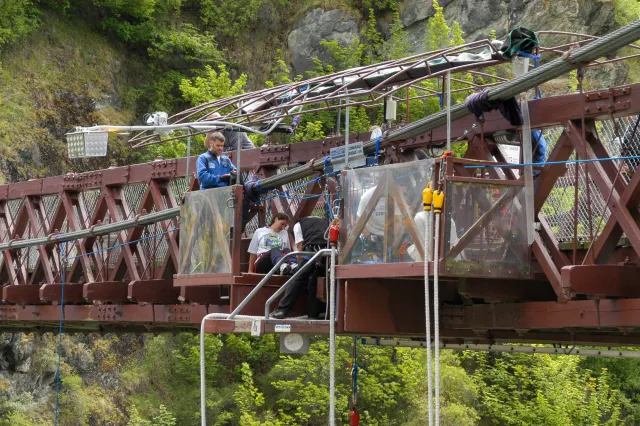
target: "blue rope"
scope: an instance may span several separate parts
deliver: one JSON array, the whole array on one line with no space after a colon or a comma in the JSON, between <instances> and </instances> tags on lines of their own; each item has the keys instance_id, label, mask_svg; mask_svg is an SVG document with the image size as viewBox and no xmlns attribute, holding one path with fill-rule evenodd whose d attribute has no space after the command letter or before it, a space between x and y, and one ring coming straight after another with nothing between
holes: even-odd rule
<instances>
[{"instance_id":1,"label":"blue rope","mask_svg":"<svg viewBox=\"0 0 640 426\"><path fill-rule=\"evenodd\" d=\"M640 159L640 155L636 156L613 157L593 159L577 160L554 161L548 162L529 163L519 164L503 164L489 165L465 166L464 168L470 169L489 168L493 168L523 166L542 166L549 165L572 164L586 163L597 162L612 161L630 159Z\"/></svg>"},{"instance_id":2,"label":"blue rope","mask_svg":"<svg viewBox=\"0 0 640 426\"><path fill-rule=\"evenodd\" d=\"M320 179L332 176L338 174L338 172L331 172L333 173L324 174L307 182L288 189L284 191L280 192L268 197L260 199L251 203L254 205L276 198L282 198L294 200L303 200L307 199L316 198L323 195L322 194L316 195L312 195L301 197L295 197L290 195L290 191L294 191L314 183L320 180ZM328 158L327 156L325 159L325 165Z\"/></svg>"},{"instance_id":3,"label":"blue rope","mask_svg":"<svg viewBox=\"0 0 640 426\"><path fill-rule=\"evenodd\" d=\"M444 107L443 96L443 92L439 92L438 94L439 98L439 104L441 109L445 108Z\"/></svg>"},{"instance_id":4,"label":"blue rope","mask_svg":"<svg viewBox=\"0 0 640 426\"><path fill-rule=\"evenodd\" d=\"M518 50L517 53L520 57L521 56L528 58L533 59L534 69L538 67L539 65L540 55L535 55L531 54ZM542 93L542 92L540 88L539 86L536 94L534 98L534 100L543 98Z\"/></svg>"},{"instance_id":5,"label":"blue rope","mask_svg":"<svg viewBox=\"0 0 640 426\"><path fill-rule=\"evenodd\" d=\"M59 394L61 381L60 376L62 342L63 329L65 285L66 277L66 266L68 261L85 256L96 254L107 251L113 250L117 248L160 236L179 230L179 228L173 228L173 229L146 237L129 242L118 244L114 246L80 255L71 257L65 257L64 243L59 243L61 260L61 298L60 309L59 332L58 355L58 360L56 376L56 396L55 409L54 426L57 426L59 414Z\"/></svg>"},{"instance_id":6,"label":"blue rope","mask_svg":"<svg viewBox=\"0 0 640 426\"><path fill-rule=\"evenodd\" d=\"M539 63L540 57L540 55L537 55L531 54L518 50L517 52L518 56L527 57L525 58L533 59L534 63L534 68L537 68Z\"/></svg>"},{"instance_id":7,"label":"blue rope","mask_svg":"<svg viewBox=\"0 0 640 426\"><path fill-rule=\"evenodd\" d=\"M374 159L375 158L377 162L377 160L379 153L381 137L383 136L379 135L376 140L375 151L375 155Z\"/></svg>"},{"instance_id":8,"label":"blue rope","mask_svg":"<svg viewBox=\"0 0 640 426\"><path fill-rule=\"evenodd\" d=\"M56 392L55 411L54 426L57 426L59 414L59 393L61 380L60 379L61 356L62 344L63 323L64 305L64 292L66 273L66 265L65 252L63 243L60 243L61 269L61 286L62 284L61 296L60 313L59 330L58 359L56 377Z\"/></svg>"},{"instance_id":9,"label":"blue rope","mask_svg":"<svg viewBox=\"0 0 640 426\"><path fill-rule=\"evenodd\" d=\"M354 350L353 371L353 394L355 400L357 393L358 384L357 386L358 374L357 349L357 338L354 334L353 339Z\"/></svg>"}]
</instances>

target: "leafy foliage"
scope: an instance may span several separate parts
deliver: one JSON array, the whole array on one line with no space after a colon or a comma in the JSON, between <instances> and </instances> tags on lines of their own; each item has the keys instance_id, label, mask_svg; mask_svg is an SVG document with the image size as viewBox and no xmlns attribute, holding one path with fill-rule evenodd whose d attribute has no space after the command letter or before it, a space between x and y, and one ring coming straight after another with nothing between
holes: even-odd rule
<instances>
[{"instance_id":1,"label":"leafy foliage","mask_svg":"<svg viewBox=\"0 0 640 426\"><path fill-rule=\"evenodd\" d=\"M39 26L39 12L32 0L0 0L0 47L7 43L15 41L24 35L28 34Z\"/></svg>"}]
</instances>

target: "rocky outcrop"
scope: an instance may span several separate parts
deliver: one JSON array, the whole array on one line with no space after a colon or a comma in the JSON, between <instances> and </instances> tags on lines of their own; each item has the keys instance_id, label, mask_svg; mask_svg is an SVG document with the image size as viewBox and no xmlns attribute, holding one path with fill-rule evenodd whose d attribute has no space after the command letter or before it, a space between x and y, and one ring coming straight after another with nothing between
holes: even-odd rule
<instances>
[{"instance_id":1,"label":"rocky outcrop","mask_svg":"<svg viewBox=\"0 0 640 426\"><path fill-rule=\"evenodd\" d=\"M358 36L359 30L355 17L351 12L343 10L326 10L319 8L308 11L301 20L297 22L288 37L288 45L291 56L292 66L295 74L301 74L306 71L314 68L313 58L316 57L324 61L331 62L332 58L325 47L319 43L323 40L336 40L343 46L350 45Z\"/></svg>"},{"instance_id":2,"label":"rocky outcrop","mask_svg":"<svg viewBox=\"0 0 640 426\"><path fill-rule=\"evenodd\" d=\"M617 28L612 0L550 0L439 0L439 4L443 7L446 20L450 24L456 19L464 32L465 40L472 41L488 37L491 31L495 30L498 37L502 37L511 29L518 26L524 26L535 31L546 30L559 30L586 34L603 35ZM314 68L313 57L317 57L324 61L331 62L332 58L324 47L320 44L321 40L338 40L341 45L348 45L358 37L359 31L355 14L345 10L327 10L317 8L309 11L293 25L293 29L288 36L288 46L293 70L297 75ZM406 0L399 3L401 20L406 29L411 53L416 53L424 51L427 21L435 12L431 0ZM378 23L383 32L383 36L388 36L389 16L383 16ZM548 45L555 41L547 35L543 42Z\"/></svg>"},{"instance_id":3,"label":"rocky outcrop","mask_svg":"<svg viewBox=\"0 0 640 426\"><path fill-rule=\"evenodd\" d=\"M596 35L604 35L616 28L613 2L606 0L583 1L579 0L552 1L540 0L440 0L439 4L444 7L444 13L447 21L450 25L454 20L458 21L464 33L465 40L472 41L488 37L491 30L495 30L498 37L505 35L509 30L517 26L524 26L535 31L546 30L558 30ZM435 12L430 1L418 0L407 0L401 11L401 19L407 30L409 41L413 52L418 52L423 50L427 21Z\"/></svg>"}]
</instances>

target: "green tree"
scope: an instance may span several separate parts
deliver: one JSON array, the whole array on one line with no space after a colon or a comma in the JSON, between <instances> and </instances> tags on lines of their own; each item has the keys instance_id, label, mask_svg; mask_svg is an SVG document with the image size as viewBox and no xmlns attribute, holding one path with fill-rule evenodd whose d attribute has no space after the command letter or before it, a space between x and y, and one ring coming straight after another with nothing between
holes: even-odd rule
<instances>
[{"instance_id":1,"label":"green tree","mask_svg":"<svg viewBox=\"0 0 640 426\"><path fill-rule=\"evenodd\" d=\"M32 0L0 0L0 47L6 44L17 40L27 34L38 28L39 24L39 11Z\"/></svg>"},{"instance_id":2,"label":"green tree","mask_svg":"<svg viewBox=\"0 0 640 426\"><path fill-rule=\"evenodd\" d=\"M439 4L437 0L432 0L432 5L436 13L428 19L426 32L425 47L427 52L441 49L448 46L450 29L446 22L444 15L444 9Z\"/></svg>"},{"instance_id":3,"label":"green tree","mask_svg":"<svg viewBox=\"0 0 640 426\"><path fill-rule=\"evenodd\" d=\"M385 43L383 49L383 60L398 59L406 57L409 52L409 44L407 38L406 31L403 25L398 11L395 11L393 21L390 27L390 37Z\"/></svg>"},{"instance_id":4,"label":"green tree","mask_svg":"<svg viewBox=\"0 0 640 426\"><path fill-rule=\"evenodd\" d=\"M362 52L362 65L369 65L378 61L379 52L383 44L382 38L379 31L377 29L377 22L373 7L369 7L367 10L368 15L363 40L364 48Z\"/></svg>"},{"instance_id":5,"label":"green tree","mask_svg":"<svg viewBox=\"0 0 640 426\"><path fill-rule=\"evenodd\" d=\"M482 419L498 424L513 425L550 425L587 424L618 425L620 420L620 397L618 391L610 386L608 375L604 372L598 377L594 377L590 371L578 368L580 360L576 357L567 356L479 353L462 352L461 358L468 371L471 371L480 391L479 413Z\"/></svg>"},{"instance_id":6,"label":"green tree","mask_svg":"<svg viewBox=\"0 0 640 426\"><path fill-rule=\"evenodd\" d=\"M247 76L243 73L234 81L231 80L230 74L224 65L218 65L218 72L210 66L205 66L203 74L194 78L196 79L183 79L179 87L182 93L183 98L191 105L198 105L203 103L234 96L240 94L244 93L244 87L246 83Z\"/></svg>"},{"instance_id":7,"label":"green tree","mask_svg":"<svg viewBox=\"0 0 640 426\"><path fill-rule=\"evenodd\" d=\"M285 84L291 83L292 81L290 77L291 72L288 66L283 59L282 50L277 48L277 53L272 66L270 74L270 78L265 83L267 87L273 87Z\"/></svg>"}]
</instances>

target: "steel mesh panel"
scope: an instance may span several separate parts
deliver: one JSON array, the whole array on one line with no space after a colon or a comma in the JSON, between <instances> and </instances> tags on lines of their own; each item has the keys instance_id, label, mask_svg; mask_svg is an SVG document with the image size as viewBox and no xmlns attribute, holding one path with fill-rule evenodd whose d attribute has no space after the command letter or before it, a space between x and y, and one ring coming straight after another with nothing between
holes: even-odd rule
<instances>
[{"instance_id":1,"label":"steel mesh panel","mask_svg":"<svg viewBox=\"0 0 640 426\"><path fill-rule=\"evenodd\" d=\"M577 169L579 169L578 183L577 230L577 237L579 241L590 241L592 236L597 238L610 216L610 212L604 203L609 194L603 195L593 180L589 177L589 187L587 191L587 181L584 163L577 167L573 164L567 166L566 171L558 180L543 207L541 213L546 219L559 242L573 241L574 230L575 179ZM596 121L596 128L600 139L609 156L611 157L640 155L640 136L634 136L633 132L636 122L636 115L609 120ZM640 159L626 159L621 166L619 159L613 161L615 168L621 171L621 177L628 182L640 164ZM549 145L548 153L552 150L564 128L555 128L545 129L544 133ZM575 152L570 159L576 159Z\"/></svg>"},{"instance_id":2,"label":"steel mesh panel","mask_svg":"<svg viewBox=\"0 0 640 426\"><path fill-rule=\"evenodd\" d=\"M87 213L87 217L85 221L84 226L89 226L91 219L95 213L96 208L101 194L101 190L84 190L81 194L83 204ZM107 223L106 218L102 223Z\"/></svg>"},{"instance_id":3,"label":"steel mesh panel","mask_svg":"<svg viewBox=\"0 0 640 426\"><path fill-rule=\"evenodd\" d=\"M627 116L609 120L597 121L596 126L600 138L607 152L611 156L640 156L640 123L637 116ZM619 161L614 161L616 169L620 168L622 175L626 182L629 181L640 164L640 159L636 158L622 160L623 164L621 166Z\"/></svg>"},{"instance_id":4,"label":"steel mesh panel","mask_svg":"<svg viewBox=\"0 0 640 426\"><path fill-rule=\"evenodd\" d=\"M245 229L245 236L249 238L253 236L253 234L258 227L259 223L258 216L256 215L246 224Z\"/></svg>"},{"instance_id":5,"label":"steel mesh panel","mask_svg":"<svg viewBox=\"0 0 640 426\"><path fill-rule=\"evenodd\" d=\"M178 179L172 179L169 184L171 190L175 199L179 201L182 197L187 188L187 184L185 179L184 178L180 178Z\"/></svg>"},{"instance_id":6,"label":"steel mesh panel","mask_svg":"<svg viewBox=\"0 0 640 426\"><path fill-rule=\"evenodd\" d=\"M7 202L7 206L9 210L10 215L12 224L15 223L16 217L19 209L22 204L23 199L16 199L12 200L8 200Z\"/></svg>"},{"instance_id":7,"label":"steel mesh panel","mask_svg":"<svg viewBox=\"0 0 640 426\"><path fill-rule=\"evenodd\" d=\"M126 202L129 208L129 213L125 219L128 219L136 215L139 210L140 205L143 199L147 189L148 185L145 183L138 184L131 184L123 187L123 191Z\"/></svg>"},{"instance_id":8,"label":"steel mesh panel","mask_svg":"<svg viewBox=\"0 0 640 426\"><path fill-rule=\"evenodd\" d=\"M57 210L60 203L60 197L57 195L51 195L47 196L43 196L41 200L44 207L45 214L47 218L47 220L51 223Z\"/></svg>"}]
</instances>

